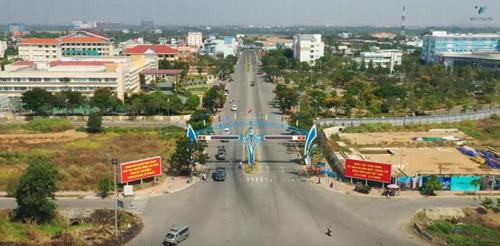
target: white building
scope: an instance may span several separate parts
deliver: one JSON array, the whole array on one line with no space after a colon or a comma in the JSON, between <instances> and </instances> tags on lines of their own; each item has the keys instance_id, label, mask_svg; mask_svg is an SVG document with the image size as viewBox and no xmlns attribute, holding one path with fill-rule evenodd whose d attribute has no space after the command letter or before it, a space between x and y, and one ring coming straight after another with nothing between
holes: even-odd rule
<instances>
[{"instance_id":1,"label":"white building","mask_svg":"<svg viewBox=\"0 0 500 246\"><path fill-rule=\"evenodd\" d=\"M5 53L6 48L7 50L7 42L5 41L0 40L0 59L4 57Z\"/></svg>"},{"instance_id":2,"label":"white building","mask_svg":"<svg viewBox=\"0 0 500 246\"><path fill-rule=\"evenodd\" d=\"M78 20L76 21L72 21L72 25L74 29L92 29L97 28L97 25L98 21L92 21Z\"/></svg>"},{"instance_id":3,"label":"white building","mask_svg":"<svg viewBox=\"0 0 500 246\"><path fill-rule=\"evenodd\" d=\"M234 37L229 36L225 36L223 40L221 39L215 39L211 38L207 39L204 45L203 49L203 53L211 56L222 55L224 58L230 55L236 55L238 46L238 43Z\"/></svg>"},{"instance_id":4,"label":"white building","mask_svg":"<svg viewBox=\"0 0 500 246\"><path fill-rule=\"evenodd\" d=\"M40 62L45 61L53 61L61 59L62 55L61 45L59 40L50 38L26 38L21 41L18 45L18 54L19 58L28 61Z\"/></svg>"},{"instance_id":5,"label":"white building","mask_svg":"<svg viewBox=\"0 0 500 246\"><path fill-rule=\"evenodd\" d=\"M316 60L320 59L324 54L324 42L321 41L321 34L299 34L294 36L293 51L295 59L299 60L301 62L306 62L310 64L314 64Z\"/></svg>"},{"instance_id":6,"label":"white building","mask_svg":"<svg viewBox=\"0 0 500 246\"><path fill-rule=\"evenodd\" d=\"M202 47L203 45L202 33L200 32L188 32L186 40L187 40L187 45L190 46Z\"/></svg>"},{"instance_id":7,"label":"white building","mask_svg":"<svg viewBox=\"0 0 500 246\"><path fill-rule=\"evenodd\" d=\"M23 92L36 88L43 88L50 92L58 92L66 90L77 91L87 96L93 95L94 91L100 88L107 88L115 92L122 101L125 96L140 92L141 88L141 72L158 68L157 58L153 56L131 57L122 56L118 57L81 57L63 58L62 60L45 62L19 61L5 67L5 71L0 71L0 96L5 95L11 97L16 97L21 96ZM143 81L145 84L149 81Z\"/></svg>"},{"instance_id":8,"label":"white building","mask_svg":"<svg viewBox=\"0 0 500 246\"><path fill-rule=\"evenodd\" d=\"M374 68L379 67L385 68L389 68L390 72L393 72L395 66L401 65L402 59L402 51L394 49L388 49L384 50L375 50L368 52L361 52L361 60L365 65L367 69L371 63Z\"/></svg>"},{"instance_id":9,"label":"white building","mask_svg":"<svg viewBox=\"0 0 500 246\"><path fill-rule=\"evenodd\" d=\"M40 62L43 61L53 61L61 59L64 56L110 56L115 55L113 39L103 35L87 31L79 31L66 36L58 38L27 38L22 40L18 45L19 57L24 60Z\"/></svg>"}]
</instances>

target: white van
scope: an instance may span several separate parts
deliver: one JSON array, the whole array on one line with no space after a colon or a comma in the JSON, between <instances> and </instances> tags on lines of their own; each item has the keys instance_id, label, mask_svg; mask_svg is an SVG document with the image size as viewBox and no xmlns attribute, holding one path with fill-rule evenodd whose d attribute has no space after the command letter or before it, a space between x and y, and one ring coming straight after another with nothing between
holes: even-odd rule
<instances>
[{"instance_id":1,"label":"white van","mask_svg":"<svg viewBox=\"0 0 500 246\"><path fill-rule=\"evenodd\" d=\"M173 226L168 233L167 233L163 242L163 245L177 245L181 242L185 240L189 237L189 229L187 225L180 225L176 226Z\"/></svg>"}]
</instances>

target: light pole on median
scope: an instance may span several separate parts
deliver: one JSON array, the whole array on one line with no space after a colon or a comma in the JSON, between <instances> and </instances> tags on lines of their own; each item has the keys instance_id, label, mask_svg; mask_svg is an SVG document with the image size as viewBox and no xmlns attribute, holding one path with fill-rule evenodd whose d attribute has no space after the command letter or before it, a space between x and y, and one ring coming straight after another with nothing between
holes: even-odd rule
<instances>
[{"instance_id":1,"label":"light pole on median","mask_svg":"<svg viewBox=\"0 0 500 246\"><path fill-rule=\"evenodd\" d=\"M118 227L117 212L117 208L118 202L117 197L117 193L116 174L116 167L118 163L118 159L116 158L112 158L111 161L112 166L113 164L114 182L114 199L115 197L114 206L114 211L115 229L115 240L118 240Z\"/></svg>"}]
</instances>

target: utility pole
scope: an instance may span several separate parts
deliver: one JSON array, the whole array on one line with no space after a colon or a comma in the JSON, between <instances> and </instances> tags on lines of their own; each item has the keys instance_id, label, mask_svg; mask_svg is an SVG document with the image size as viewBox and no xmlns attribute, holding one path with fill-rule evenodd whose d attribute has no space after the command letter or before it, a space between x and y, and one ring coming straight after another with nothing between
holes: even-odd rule
<instances>
[{"instance_id":1,"label":"utility pole","mask_svg":"<svg viewBox=\"0 0 500 246\"><path fill-rule=\"evenodd\" d=\"M117 197L117 193L116 174L116 167L118 163L118 159L117 158L113 158L112 157L111 162L113 166L114 174L114 196L115 198L114 207L115 233L115 240L118 240L118 229L117 210L118 202Z\"/></svg>"}]
</instances>

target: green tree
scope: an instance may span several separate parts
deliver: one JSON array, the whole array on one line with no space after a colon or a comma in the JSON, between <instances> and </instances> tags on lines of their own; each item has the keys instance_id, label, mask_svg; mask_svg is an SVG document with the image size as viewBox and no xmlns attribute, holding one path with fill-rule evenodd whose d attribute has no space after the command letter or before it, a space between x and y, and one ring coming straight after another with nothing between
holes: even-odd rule
<instances>
[{"instance_id":1,"label":"green tree","mask_svg":"<svg viewBox=\"0 0 500 246\"><path fill-rule=\"evenodd\" d=\"M54 219L56 206L50 199L54 199L56 190L56 184L59 179L59 173L53 163L48 157L42 156L36 156L29 161L29 165L20 178L15 194L16 200L18 206L14 211L15 219L23 221L34 220L38 223L46 223Z\"/></svg>"},{"instance_id":2,"label":"green tree","mask_svg":"<svg viewBox=\"0 0 500 246\"><path fill-rule=\"evenodd\" d=\"M27 91L23 93L21 98L24 108L28 110L32 110L34 113L39 115L44 114L48 114L51 110L55 100L53 95L49 92L44 89L38 88L34 88L33 90Z\"/></svg>"},{"instance_id":3,"label":"green tree","mask_svg":"<svg viewBox=\"0 0 500 246\"><path fill-rule=\"evenodd\" d=\"M211 115L209 111L205 109L197 109L192 113L189 121L188 122L193 128L195 130L199 130L211 125L211 119L210 115Z\"/></svg>"},{"instance_id":4,"label":"green tree","mask_svg":"<svg viewBox=\"0 0 500 246\"><path fill-rule=\"evenodd\" d=\"M479 177L478 179L475 179L471 181L471 185L474 186L475 191L473 192L478 192L476 191L480 188L480 184L481 184Z\"/></svg>"},{"instance_id":5,"label":"green tree","mask_svg":"<svg viewBox=\"0 0 500 246\"><path fill-rule=\"evenodd\" d=\"M208 158L208 157L204 152L205 147L201 144L196 142L191 141L190 139L185 136L183 136L176 141L176 149L174 153L170 158L170 168L175 169L181 169L189 164L189 161L192 160L201 164L205 164Z\"/></svg>"},{"instance_id":6,"label":"green tree","mask_svg":"<svg viewBox=\"0 0 500 246\"><path fill-rule=\"evenodd\" d=\"M438 179L436 175L432 175L428 181L424 185L421 190L422 193L426 195L432 196L436 195L435 192L437 190L441 190L442 188L442 186Z\"/></svg>"},{"instance_id":7,"label":"green tree","mask_svg":"<svg viewBox=\"0 0 500 246\"><path fill-rule=\"evenodd\" d=\"M71 91L67 90L69 91L63 91L55 94L54 97L55 99L54 106L59 108L62 109L66 109L70 112L73 113L74 109L78 107L83 106L85 102L85 99L81 93L82 92Z\"/></svg>"},{"instance_id":8,"label":"green tree","mask_svg":"<svg viewBox=\"0 0 500 246\"><path fill-rule=\"evenodd\" d=\"M121 104L120 100L116 97L115 93L108 89L104 88L100 88L95 91L93 97L91 98L90 103L92 106L97 107L102 114L106 113L111 110L115 109Z\"/></svg>"},{"instance_id":9,"label":"green tree","mask_svg":"<svg viewBox=\"0 0 500 246\"><path fill-rule=\"evenodd\" d=\"M87 121L87 131L92 133L96 133L101 131L102 127L102 116L98 114L92 113L94 114L90 114Z\"/></svg>"},{"instance_id":10,"label":"green tree","mask_svg":"<svg viewBox=\"0 0 500 246\"><path fill-rule=\"evenodd\" d=\"M185 108L188 109L194 110L194 109L198 108L198 107L200 103L200 99L197 95L191 94L190 94L187 99L185 104L184 105Z\"/></svg>"},{"instance_id":11,"label":"green tree","mask_svg":"<svg viewBox=\"0 0 500 246\"><path fill-rule=\"evenodd\" d=\"M113 184L110 178L108 177L103 177L99 182L97 187L100 195L102 198L106 198L108 196L108 192L112 190L113 190Z\"/></svg>"}]
</instances>

